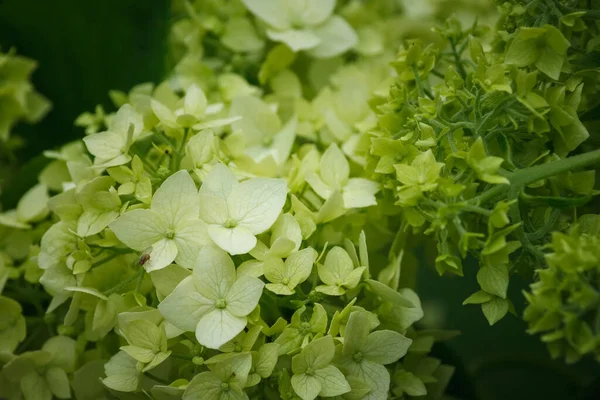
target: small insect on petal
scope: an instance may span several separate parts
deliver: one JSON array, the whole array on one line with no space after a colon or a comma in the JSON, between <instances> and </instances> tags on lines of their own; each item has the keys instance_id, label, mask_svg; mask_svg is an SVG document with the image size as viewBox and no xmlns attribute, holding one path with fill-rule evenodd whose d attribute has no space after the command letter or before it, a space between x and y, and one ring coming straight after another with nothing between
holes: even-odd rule
<instances>
[{"instance_id":1,"label":"small insect on petal","mask_svg":"<svg viewBox=\"0 0 600 400\"><path fill-rule=\"evenodd\" d=\"M150 259L150 254L152 251L152 246L151 246L147 248L141 253L139 260L139 265L142 266L146 264Z\"/></svg>"}]
</instances>

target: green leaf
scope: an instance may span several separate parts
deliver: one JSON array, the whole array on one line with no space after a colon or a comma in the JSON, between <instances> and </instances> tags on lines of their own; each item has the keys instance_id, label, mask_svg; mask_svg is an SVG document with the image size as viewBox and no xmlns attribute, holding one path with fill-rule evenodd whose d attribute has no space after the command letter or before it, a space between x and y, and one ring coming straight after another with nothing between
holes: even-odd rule
<instances>
[{"instance_id":1,"label":"green leaf","mask_svg":"<svg viewBox=\"0 0 600 400\"><path fill-rule=\"evenodd\" d=\"M508 268L503 265L485 265L477 272L477 281L483 290L486 292L504 299L506 297L509 281Z\"/></svg>"},{"instance_id":2,"label":"green leaf","mask_svg":"<svg viewBox=\"0 0 600 400\"><path fill-rule=\"evenodd\" d=\"M472 304L480 304L485 303L493 299L493 295L484 291L478 291L470 296L462 303L463 305Z\"/></svg>"},{"instance_id":3,"label":"green leaf","mask_svg":"<svg viewBox=\"0 0 600 400\"><path fill-rule=\"evenodd\" d=\"M0 353L12 353L17 348L18 344L24 340L26 336L26 328L25 319L22 315L22 309L19 303L9 298L0 296Z\"/></svg>"},{"instance_id":4,"label":"green leaf","mask_svg":"<svg viewBox=\"0 0 600 400\"><path fill-rule=\"evenodd\" d=\"M382 298L383 300L391 303L398 306L408 308L414 308L415 306L412 302L400 293L381 283L377 281L370 279L365 280L369 285L375 294Z\"/></svg>"},{"instance_id":5,"label":"green leaf","mask_svg":"<svg viewBox=\"0 0 600 400\"><path fill-rule=\"evenodd\" d=\"M397 332L389 330L381 330L379 331L374 331L367 337L365 345L361 348L363 355L366 359L379 364L390 364L396 361L405 355L412 342L412 340Z\"/></svg>"},{"instance_id":6,"label":"green leaf","mask_svg":"<svg viewBox=\"0 0 600 400\"><path fill-rule=\"evenodd\" d=\"M52 393L46 381L46 379L35 372L30 372L21 379L20 384L21 389L23 396L26 400L52 400Z\"/></svg>"},{"instance_id":7,"label":"green leaf","mask_svg":"<svg viewBox=\"0 0 600 400\"><path fill-rule=\"evenodd\" d=\"M123 392L132 392L137 390L140 382L140 372L136 369L137 361L124 352L121 351L112 357L105 365L105 372L106 376L103 380L104 385L111 389Z\"/></svg>"},{"instance_id":8,"label":"green leaf","mask_svg":"<svg viewBox=\"0 0 600 400\"><path fill-rule=\"evenodd\" d=\"M69 379L65 371L60 368L55 367L47 370L45 376L46 381L49 388L53 395L60 399L66 399L71 398L71 392L70 388Z\"/></svg>"},{"instance_id":9,"label":"green leaf","mask_svg":"<svg viewBox=\"0 0 600 400\"><path fill-rule=\"evenodd\" d=\"M291 384L296 394L303 400L313 400L318 396L322 389L321 382L317 377L313 375L300 374L298 375L293 375L291 378Z\"/></svg>"},{"instance_id":10,"label":"green leaf","mask_svg":"<svg viewBox=\"0 0 600 400\"><path fill-rule=\"evenodd\" d=\"M482 304L482 310L484 314L490 325L493 325L501 319L506 315L509 309L509 301L501 298L496 298L492 300Z\"/></svg>"},{"instance_id":11,"label":"green leaf","mask_svg":"<svg viewBox=\"0 0 600 400\"><path fill-rule=\"evenodd\" d=\"M427 394L427 390L423 382L417 377L412 373L408 371L401 370L397 372L394 376L394 380L400 392L403 392L411 396L423 396Z\"/></svg>"}]
</instances>

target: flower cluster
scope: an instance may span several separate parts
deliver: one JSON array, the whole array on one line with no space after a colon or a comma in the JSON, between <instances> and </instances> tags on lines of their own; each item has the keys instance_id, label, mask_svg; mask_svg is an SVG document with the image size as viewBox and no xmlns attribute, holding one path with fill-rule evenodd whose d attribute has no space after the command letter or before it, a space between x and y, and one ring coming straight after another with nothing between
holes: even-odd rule
<instances>
[{"instance_id":1,"label":"flower cluster","mask_svg":"<svg viewBox=\"0 0 600 400\"><path fill-rule=\"evenodd\" d=\"M567 234L560 232L553 232L550 252L546 256L548 268L537 270L538 280L530 286L531 292L525 294L528 304L523 316L529 325L529 332L533 334L541 334L541 340L546 343L551 355L556 358L563 357L570 363L578 361L585 354L593 354L597 360L600 356L600 348L598 318L600 314L600 300L596 283L600 275L600 239L598 227L598 215L588 214L580 217L576 226Z\"/></svg>"},{"instance_id":2,"label":"flower cluster","mask_svg":"<svg viewBox=\"0 0 600 400\"><path fill-rule=\"evenodd\" d=\"M452 334L414 326L424 316L420 301L401 272L420 252L433 238L437 251L430 263L441 273L463 274L463 262L469 255L477 259L479 290L464 303L479 304L491 325L514 309L507 295L510 274L537 271L525 316L533 332L545 332L553 353L571 359L597 351L599 332L591 322L597 310L597 232L588 227L566 233L578 209L593 206L594 171L586 169L600 161L599 150L590 151L584 113L597 105L598 66L588 67L596 53L598 24L580 11L530 22L529 10L513 1L503 5L496 35L478 23L471 1L462 2L461 24L434 6L412 7L413 2L205 0L174 3L173 12L183 16L172 28L170 57L174 67L168 78L159 84L143 83L126 92L110 92L116 112L83 113L75 123L85 129L85 138L44 154L52 160L14 209L0 213L0 397L31 400L58 398L95 399L99 397L177 399L314 399L318 397L378 400L424 396L439 399L454 370L429 354L434 342ZM397 30L398 22L420 18L420 25ZM427 29L438 16L446 23L432 33Z\"/></svg>"}]
</instances>

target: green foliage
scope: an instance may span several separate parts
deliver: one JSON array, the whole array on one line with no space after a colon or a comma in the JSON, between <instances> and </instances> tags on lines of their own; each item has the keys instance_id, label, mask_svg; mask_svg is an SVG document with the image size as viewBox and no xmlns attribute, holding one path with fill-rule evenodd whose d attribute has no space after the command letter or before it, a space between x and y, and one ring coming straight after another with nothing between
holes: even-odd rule
<instances>
[{"instance_id":1,"label":"green foliage","mask_svg":"<svg viewBox=\"0 0 600 400\"><path fill-rule=\"evenodd\" d=\"M530 285L530 293L524 293L528 303L523 316L529 325L529 332L533 334L541 334L541 340L546 343L551 355L556 358L563 357L570 363L577 361L586 354L591 354L598 360L600 356L598 336L598 317L600 310L595 283L600 272L600 239L598 227L598 215L588 214L580 217L576 226L566 233L554 232L546 259L548 268L537 270L538 280Z\"/></svg>"}]
</instances>

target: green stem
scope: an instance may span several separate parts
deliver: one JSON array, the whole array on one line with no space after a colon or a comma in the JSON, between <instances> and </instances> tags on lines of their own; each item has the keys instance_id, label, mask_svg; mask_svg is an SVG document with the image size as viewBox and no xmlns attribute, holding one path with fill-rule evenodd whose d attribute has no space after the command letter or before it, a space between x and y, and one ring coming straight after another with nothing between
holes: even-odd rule
<instances>
[{"instance_id":1,"label":"green stem","mask_svg":"<svg viewBox=\"0 0 600 400\"><path fill-rule=\"evenodd\" d=\"M175 163L175 167L174 171L175 171L179 170L184 153L184 149L186 144L190 129L184 129L184 134L179 148L176 152L176 157L173 157L176 159Z\"/></svg>"},{"instance_id":2,"label":"green stem","mask_svg":"<svg viewBox=\"0 0 600 400\"><path fill-rule=\"evenodd\" d=\"M456 48L456 43L451 38L450 42L452 53L454 57L457 68L457 70L463 80L466 80L467 74L462 63L461 57Z\"/></svg>"},{"instance_id":3,"label":"green stem","mask_svg":"<svg viewBox=\"0 0 600 400\"><path fill-rule=\"evenodd\" d=\"M417 88L419 95L419 97L425 97L424 91L422 85L419 75L418 69L417 69L413 64L412 69L415 79L415 84Z\"/></svg>"},{"instance_id":4,"label":"green stem","mask_svg":"<svg viewBox=\"0 0 600 400\"><path fill-rule=\"evenodd\" d=\"M188 361L192 361L194 358L194 356L190 355L181 354L175 353L171 353L170 356L175 358Z\"/></svg>"},{"instance_id":5,"label":"green stem","mask_svg":"<svg viewBox=\"0 0 600 400\"><path fill-rule=\"evenodd\" d=\"M590 152L559 160L518 170L506 175L510 182L510 185L514 187L522 187L534 182L554 176L559 174L600 163L600 150L596 150ZM482 204L488 201L495 199L508 192L506 185L498 185L470 200L469 203L474 204Z\"/></svg>"},{"instance_id":6,"label":"green stem","mask_svg":"<svg viewBox=\"0 0 600 400\"><path fill-rule=\"evenodd\" d=\"M144 372L144 375L151 379L160 383L164 385L170 385L171 382L169 382L164 379L158 377L149 372Z\"/></svg>"},{"instance_id":7,"label":"green stem","mask_svg":"<svg viewBox=\"0 0 600 400\"><path fill-rule=\"evenodd\" d=\"M140 268L138 274L133 275L124 281L103 292L104 296L108 296L119 291L137 279L141 276L143 276L144 272L145 272L143 268Z\"/></svg>"}]
</instances>

